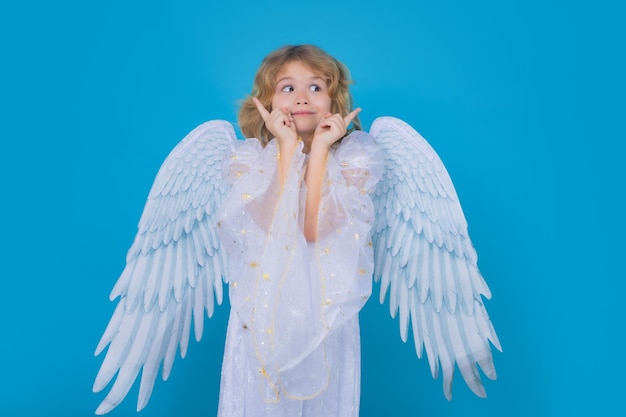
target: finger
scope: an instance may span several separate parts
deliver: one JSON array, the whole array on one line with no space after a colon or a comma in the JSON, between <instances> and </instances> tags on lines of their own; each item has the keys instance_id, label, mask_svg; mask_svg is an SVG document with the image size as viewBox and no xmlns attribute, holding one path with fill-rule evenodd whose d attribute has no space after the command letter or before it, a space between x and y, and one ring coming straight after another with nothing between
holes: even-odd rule
<instances>
[{"instance_id":1,"label":"finger","mask_svg":"<svg viewBox=\"0 0 626 417\"><path fill-rule=\"evenodd\" d=\"M252 97L252 99L262 117L266 123L268 119L270 114L268 111L258 99L257 97Z\"/></svg>"},{"instance_id":2,"label":"finger","mask_svg":"<svg viewBox=\"0 0 626 417\"><path fill-rule=\"evenodd\" d=\"M342 117L339 115L333 115L330 113L326 113L320 121L318 125L321 128L330 128L333 121L337 122L337 116Z\"/></svg>"},{"instance_id":3,"label":"finger","mask_svg":"<svg viewBox=\"0 0 626 417\"><path fill-rule=\"evenodd\" d=\"M346 126L346 128L361 111L362 110L359 106L359 108L357 108L344 117L344 122Z\"/></svg>"},{"instance_id":4,"label":"finger","mask_svg":"<svg viewBox=\"0 0 626 417\"><path fill-rule=\"evenodd\" d=\"M281 110L287 118L286 122L285 120L285 125L289 127L291 127L291 122L293 121L293 117L289 111L285 108L281 108Z\"/></svg>"},{"instance_id":5,"label":"finger","mask_svg":"<svg viewBox=\"0 0 626 417\"><path fill-rule=\"evenodd\" d=\"M267 126L271 125L272 126L285 125L283 126L291 127L292 116L286 109L282 108L277 108L272 111L269 115L265 122Z\"/></svg>"}]
</instances>

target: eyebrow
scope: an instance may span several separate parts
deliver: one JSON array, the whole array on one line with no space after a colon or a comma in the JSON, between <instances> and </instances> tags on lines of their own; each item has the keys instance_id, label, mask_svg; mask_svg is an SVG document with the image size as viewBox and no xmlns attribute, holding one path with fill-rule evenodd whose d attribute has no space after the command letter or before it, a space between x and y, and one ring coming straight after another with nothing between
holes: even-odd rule
<instances>
[{"instance_id":1,"label":"eyebrow","mask_svg":"<svg viewBox=\"0 0 626 417\"><path fill-rule=\"evenodd\" d=\"M326 81L321 77L317 76L309 78L309 81L320 81L325 83L326 85ZM291 77L286 76L288 77L283 77L277 80L276 83L277 84L278 84L286 80L289 81L294 79L295 78Z\"/></svg>"}]
</instances>

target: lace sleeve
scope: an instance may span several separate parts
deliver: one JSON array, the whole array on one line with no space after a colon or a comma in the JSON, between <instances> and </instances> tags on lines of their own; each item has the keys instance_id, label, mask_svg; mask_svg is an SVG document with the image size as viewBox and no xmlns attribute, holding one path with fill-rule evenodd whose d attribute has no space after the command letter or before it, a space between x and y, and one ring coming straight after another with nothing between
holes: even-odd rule
<instances>
[{"instance_id":1,"label":"lace sleeve","mask_svg":"<svg viewBox=\"0 0 626 417\"><path fill-rule=\"evenodd\" d=\"M342 141L338 148L332 152L327 163L326 176L322 190L322 200L319 216L319 236L324 236L338 229L345 228L349 220L354 217L361 222L371 225L373 221L373 209L369 193L373 191L383 171L383 158L381 152L370 135L361 131L352 133Z\"/></svg>"},{"instance_id":2,"label":"lace sleeve","mask_svg":"<svg viewBox=\"0 0 626 417\"><path fill-rule=\"evenodd\" d=\"M240 179L259 158L263 150L263 149L260 143L257 139L247 139L244 141L238 141L234 143L227 156L222 163L222 169L223 177L228 184L232 185Z\"/></svg>"},{"instance_id":3,"label":"lace sleeve","mask_svg":"<svg viewBox=\"0 0 626 417\"><path fill-rule=\"evenodd\" d=\"M374 208L369 194L374 188L382 173L383 163L382 154L369 134L362 132L354 132L343 140L339 146L329 155L323 187L318 222L318 240L315 244L318 274L325 277L325 296L328 301L325 314L328 326L338 326L359 311L371 294L373 267L373 251L370 233L374 220Z\"/></svg>"},{"instance_id":4,"label":"lace sleeve","mask_svg":"<svg viewBox=\"0 0 626 417\"><path fill-rule=\"evenodd\" d=\"M376 144L373 137L367 133L362 131L355 131L343 140L335 154L335 158L340 167L342 174L345 179L347 185L356 187L361 193L371 193L376 185L382 174L384 161L382 152Z\"/></svg>"}]
</instances>

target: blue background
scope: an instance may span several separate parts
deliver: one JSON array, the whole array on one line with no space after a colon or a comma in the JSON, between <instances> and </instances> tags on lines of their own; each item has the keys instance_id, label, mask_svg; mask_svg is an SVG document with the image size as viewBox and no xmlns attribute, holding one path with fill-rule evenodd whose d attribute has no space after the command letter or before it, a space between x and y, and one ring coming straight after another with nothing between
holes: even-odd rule
<instances>
[{"instance_id":1,"label":"blue background","mask_svg":"<svg viewBox=\"0 0 626 417\"><path fill-rule=\"evenodd\" d=\"M236 121L237 102L247 94L262 56L287 43L316 43L348 65L356 82L353 93L366 129L376 116L393 115L408 121L428 139L444 160L460 195L483 273L494 295L487 305L505 352L494 354L499 380L486 382L489 399L475 398L457 373L452 403L444 399L440 380L431 379L426 359L417 360L412 343L401 343L396 322L374 296L362 312L363 352L362 416L556 416L621 414L624 371L623 349L624 239L623 169L625 108L624 11L616 1L404 0L297 3L232 1L30 1L0 6L0 177L2 228L0 380L0 416L90 416L105 395L90 392L101 358L92 355L115 305L107 298L124 264L149 187L166 154L188 131L205 120L221 118ZM213 416L217 408L221 359L228 308L224 304L206 325L204 340L191 344L186 360L177 359L169 382L157 382L152 399L140 416ZM111 416L135 416L136 386Z\"/></svg>"}]
</instances>

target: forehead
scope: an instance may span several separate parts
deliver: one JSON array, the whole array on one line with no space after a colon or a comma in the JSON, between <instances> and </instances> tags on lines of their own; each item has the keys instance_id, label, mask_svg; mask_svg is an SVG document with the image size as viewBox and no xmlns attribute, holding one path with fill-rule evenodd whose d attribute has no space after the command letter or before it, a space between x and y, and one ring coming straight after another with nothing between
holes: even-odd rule
<instances>
[{"instance_id":1,"label":"forehead","mask_svg":"<svg viewBox=\"0 0 626 417\"><path fill-rule=\"evenodd\" d=\"M276 80L279 81L284 78L301 79L319 79L324 80L323 74L314 70L314 69L304 63L300 61L290 61L284 65L278 72L276 76Z\"/></svg>"}]
</instances>

